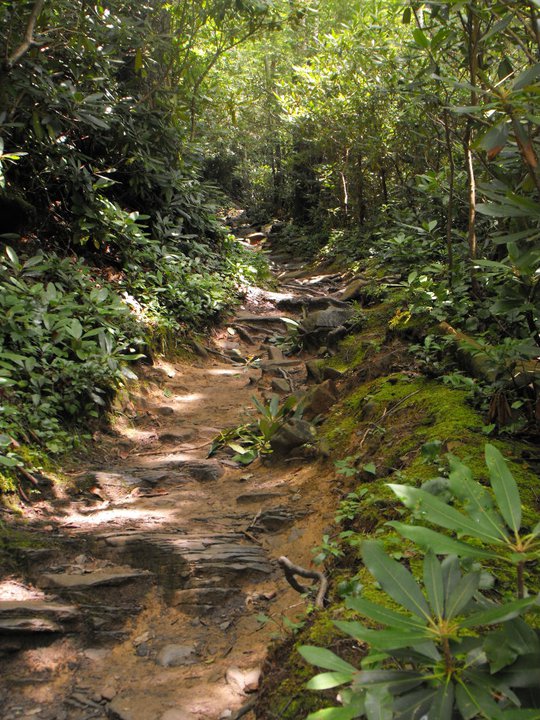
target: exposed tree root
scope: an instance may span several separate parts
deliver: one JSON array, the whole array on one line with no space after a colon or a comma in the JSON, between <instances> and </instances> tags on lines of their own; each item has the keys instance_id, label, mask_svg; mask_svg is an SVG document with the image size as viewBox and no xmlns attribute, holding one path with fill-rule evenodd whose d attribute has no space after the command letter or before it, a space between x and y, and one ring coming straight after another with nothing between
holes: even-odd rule
<instances>
[{"instance_id":1,"label":"exposed tree root","mask_svg":"<svg viewBox=\"0 0 540 720\"><path fill-rule=\"evenodd\" d=\"M293 589L302 594L309 592L311 590L297 582L295 575L302 577L317 580L319 581L319 589L315 601L316 608L324 608L324 602L328 589L328 579L324 574L317 571L308 570L291 562L287 557L282 556L277 560L284 572L286 579Z\"/></svg>"}]
</instances>

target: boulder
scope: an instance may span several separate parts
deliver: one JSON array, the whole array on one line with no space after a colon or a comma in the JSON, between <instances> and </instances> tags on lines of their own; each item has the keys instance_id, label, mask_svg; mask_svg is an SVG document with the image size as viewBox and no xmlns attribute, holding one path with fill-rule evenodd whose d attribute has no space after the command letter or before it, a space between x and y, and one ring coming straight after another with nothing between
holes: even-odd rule
<instances>
[{"instance_id":1,"label":"boulder","mask_svg":"<svg viewBox=\"0 0 540 720\"><path fill-rule=\"evenodd\" d=\"M323 415L338 401L338 392L334 380L327 380L322 383L312 388L308 393L303 404L303 417L309 421L319 415Z\"/></svg>"},{"instance_id":2,"label":"boulder","mask_svg":"<svg viewBox=\"0 0 540 720\"><path fill-rule=\"evenodd\" d=\"M348 302L362 299L363 290L366 286L370 285L370 281L369 281L364 278L356 278L349 283L342 292L340 296L340 300L343 301Z\"/></svg>"},{"instance_id":3,"label":"boulder","mask_svg":"<svg viewBox=\"0 0 540 720\"><path fill-rule=\"evenodd\" d=\"M196 660L194 656L195 655L196 649L194 645L188 645L168 644L160 650L156 658L156 663L164 667L176 667L193 664Z\"/></svg>"},{"instance_id":4,"label":"boulder","mask_svg":"<svg viewBox=\"0 0 540 720\"><path fill-rule=\"evenodd\" d=\"M307 443L315 442L315 431L312 425L305 420L293 418L282 426L275 434L270 441L271 448L276 456L286 456L293 450Z\"/></svg>"}]
</instances>

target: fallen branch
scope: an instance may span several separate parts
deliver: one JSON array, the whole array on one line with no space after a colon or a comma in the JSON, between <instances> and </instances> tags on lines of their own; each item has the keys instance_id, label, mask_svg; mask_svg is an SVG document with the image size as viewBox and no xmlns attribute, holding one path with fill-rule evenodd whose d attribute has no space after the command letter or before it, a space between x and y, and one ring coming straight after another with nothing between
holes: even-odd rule
<instances>
[{"instance_id":1,"label":"fallen branch","mask_svg":"<svg viewBox=\"0 0 540 720\"><path fill-rule=\"evenodd\" d=\"M328 588L328 580L324 574L320 572L306 569L294 564L286 556L281 556L278 560L278 564L282 567L286 579L293 589L303 595L311 590L300 584L296 579L296 575L305 578L319 580L319 589L315 601L315 606L319 608L324 608L324 600L326 596Z\"/></svg>"}]
</instances>

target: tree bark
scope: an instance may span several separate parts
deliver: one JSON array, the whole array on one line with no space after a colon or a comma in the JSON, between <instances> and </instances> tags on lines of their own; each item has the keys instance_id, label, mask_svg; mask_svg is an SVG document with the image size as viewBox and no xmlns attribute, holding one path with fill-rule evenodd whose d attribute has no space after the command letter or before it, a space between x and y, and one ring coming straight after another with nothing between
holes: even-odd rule
<instances>
[{"instance_id":1,"label":"tree bark","mask_svg":"<svg viewBox=\"0 0 540 720\"><path fill-rule=\"evenodd\" d=\"M34 35L35 27L40 16L44 5L45 0L35 0L27 25L23 41L14 52L9 55L5 62L5 68L8 70L12 68L28 51L34 44Z\"/></svg>"}]
</instances>

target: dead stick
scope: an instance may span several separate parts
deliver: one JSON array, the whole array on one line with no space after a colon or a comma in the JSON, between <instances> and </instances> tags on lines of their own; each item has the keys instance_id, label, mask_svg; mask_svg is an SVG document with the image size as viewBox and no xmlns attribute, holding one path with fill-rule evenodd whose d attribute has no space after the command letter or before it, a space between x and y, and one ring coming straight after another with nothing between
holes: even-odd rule
<instances>
[{"instance_id":1,"label":"dead stick","mask_svg":"<svg viewBox=\"0 0 540 720\"><path fill-rule=\"evenodd\" d=\"M278 560L278 564L283 568L286 579L294 590L302 594L310 590L297 582L295 575L306 578L319 580L319 590L316 597L315 602L316 607L322 608L324 605L324 601L328 588L328 580L324 574L317 571L308 570L292 563L287 557L281 556Z\"/></svg>"}]
</instances>

